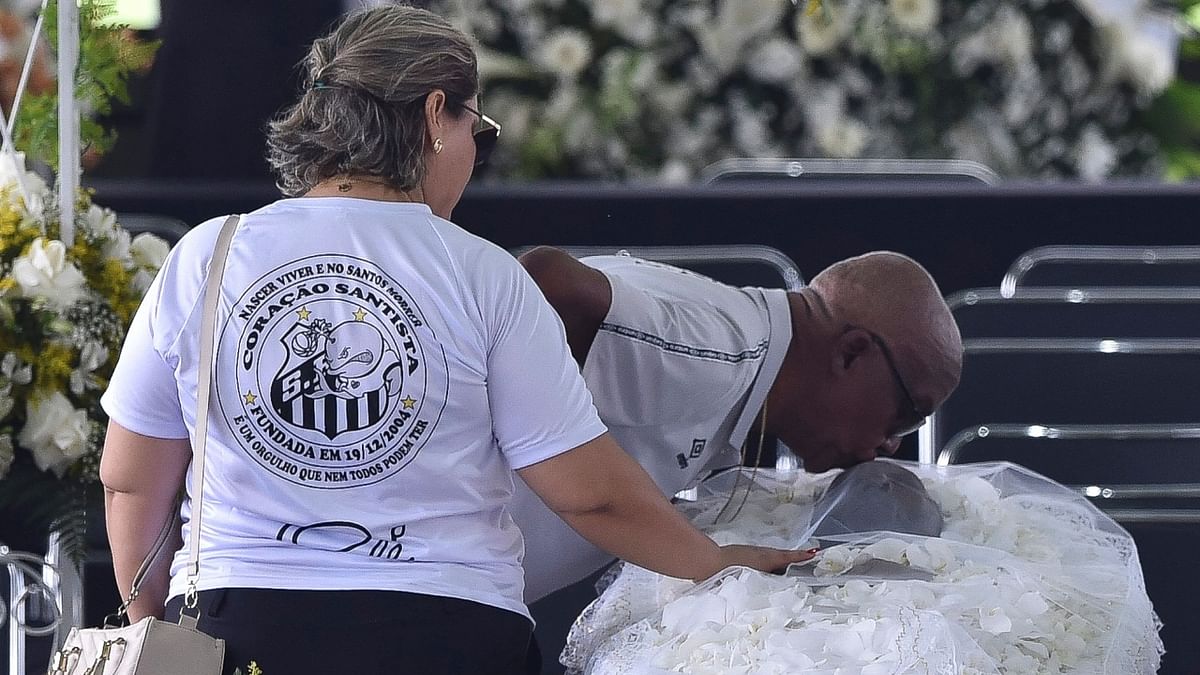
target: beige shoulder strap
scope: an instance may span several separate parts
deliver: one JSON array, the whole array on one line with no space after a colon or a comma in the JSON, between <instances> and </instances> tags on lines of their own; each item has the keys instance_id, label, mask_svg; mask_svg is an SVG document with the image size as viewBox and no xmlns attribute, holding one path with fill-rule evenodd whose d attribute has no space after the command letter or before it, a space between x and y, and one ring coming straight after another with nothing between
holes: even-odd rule
<instances>
[{"instance_id":1,"label":"beige shoulder strap","mask_svg":"<svg viewBox=\"0 0 1200 675\"><path fill-rule=\"evenodd\" d=\"M196 604L197 585L199 573L200 535L202 524L204 501L206 441L208 433L208 412L211 406L211 382L213 377L216 334L216 318L222 280L233 234L241 217L234 215L227 218L218 236L211 261L204 293L200 334L200 361L198 367L197 410L193 446L193 472L195 492L192 502L188 547L189 558L186 570L187 587L184 604L186 608L194 608Z\"/></svg>"}]
</instances>

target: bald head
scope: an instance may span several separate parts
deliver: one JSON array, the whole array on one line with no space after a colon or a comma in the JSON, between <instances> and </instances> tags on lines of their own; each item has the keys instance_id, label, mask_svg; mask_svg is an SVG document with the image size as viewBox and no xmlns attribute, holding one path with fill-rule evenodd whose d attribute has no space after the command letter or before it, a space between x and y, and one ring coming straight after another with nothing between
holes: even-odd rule
<instances>
[{"instance_id":1,"label":"bald head","mask_svg":"<svg viewBox=\"0 0 1200 675\"><path fill-rule=\"evenodd\" d=\"M908 257L894 252L878 251L837 262L813 278L809 286L818 293L835 319L872 331L885 340L896 358L896 365L918 403L927 409L935 408L945 400L957 385L961 370L963 348L958 328L934 280L920 264Z\"/></svg>"}]
</instances>

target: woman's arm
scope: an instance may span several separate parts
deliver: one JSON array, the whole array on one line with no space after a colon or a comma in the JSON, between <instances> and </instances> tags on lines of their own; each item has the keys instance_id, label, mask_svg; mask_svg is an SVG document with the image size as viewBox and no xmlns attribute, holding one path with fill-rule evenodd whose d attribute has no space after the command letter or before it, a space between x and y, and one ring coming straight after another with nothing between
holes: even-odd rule
<instances>
[{"instance_id":1,"label":"woman's arm","mask_svg":"<svg viewBox=\"0 0 1200 675\"><path fill-rule=\"evenodd\" d=\"M118 589L123 599L127 597L135 575L165 523L174 516L177 495L183 487L185 474L192 458L189 439L161 439L138 434L110 421L101 460L100 475L104 487L107 528ZM155 560L140 589L138 597L129 609L130 621L136 621L146 616L161 617L167 597L171 556L182 545L180 532L175 531Z\"/></svg>"},{"instance_id":2,"label":"woman's arm","mask_svg":"<svg viewBox=\"0 0 1200 675\"><path fill-rule=\"evenodd\" d=\"M549 507L582 536L609 553L645 568L674 577L698 580L706 578L729 566L742 565L763 571L778 571L793 563L813 558L813 551L789 551L751 546L718 546L696 528L670 504L647 473L607 433L572 450L519 470L518 474Z\"/></svg>"}]
</instances>

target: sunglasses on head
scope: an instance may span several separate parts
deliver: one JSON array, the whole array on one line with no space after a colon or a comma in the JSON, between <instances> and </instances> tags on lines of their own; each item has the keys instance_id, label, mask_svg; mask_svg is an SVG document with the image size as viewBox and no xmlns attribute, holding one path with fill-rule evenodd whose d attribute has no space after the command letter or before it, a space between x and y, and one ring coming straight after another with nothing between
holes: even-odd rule
<instances>
[{"instance_id":1,"label":"sunglasses on head","mask_svg":"<svg viewBox=\"0 0 1200 675\"><path fill-rule=\"evenodd\" d=\"M476 150L475 166L478 167L486 164L497 144L501 129L501 125L485 114L462 103L461 107L479 118L479 126L473 133Z\"/></svg>"}]
</instances>

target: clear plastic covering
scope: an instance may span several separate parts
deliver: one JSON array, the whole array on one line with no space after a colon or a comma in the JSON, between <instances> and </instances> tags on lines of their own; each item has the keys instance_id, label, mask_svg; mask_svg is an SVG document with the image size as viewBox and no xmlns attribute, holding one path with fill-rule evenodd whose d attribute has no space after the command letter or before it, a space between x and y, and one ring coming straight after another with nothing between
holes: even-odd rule
<instances>
[{"instance_id":1,"label":"clear plastic covering","mask_svg":"<svg viewBox=\"0 0 1200 675\"><path fill-rule=\"evenodd\" d=\"M747 470L725 474L703 484L699 500L680 507L718 543L753 543L785 547L823 547L814 560L792 566L785 575L770 575L743 568L731 568L700 584L669 578L626 563L605 578L607 587L575 622L561 659L569 672L602 675L681 673L838 673L889 674L1068 673L1149 674L1157 671L1162 651L1158 622L1146 593L1135 546L1126 532L1077 493L1008 462L944 467L879 461L836 476Z\"/></svg>"}]
</instances>

